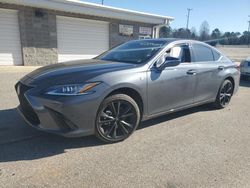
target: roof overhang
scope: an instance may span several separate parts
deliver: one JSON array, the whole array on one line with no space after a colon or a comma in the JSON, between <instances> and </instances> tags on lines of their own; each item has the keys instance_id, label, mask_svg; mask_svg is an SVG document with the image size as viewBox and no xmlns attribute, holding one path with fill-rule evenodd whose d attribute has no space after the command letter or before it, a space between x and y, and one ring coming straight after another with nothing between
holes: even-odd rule
<instances>
[{"instance_id":1,"label":"roof overhang","mask_svg":"<svg viewBox=\"0 0 250 188\"><path fill-rule=\"evenodd\" d=\"M1 0L1 2L11 4L26 6L46 9L53 10L68 12L73 13L84 14L108 18L126 20L131 21L142 22L152 24L163 24L170 23L170 22L175 19L172 17L153 14L146 13L124 9L101 5L92 3L84 2L83 2L79 0Z\"/></svg>"}]
</instances>

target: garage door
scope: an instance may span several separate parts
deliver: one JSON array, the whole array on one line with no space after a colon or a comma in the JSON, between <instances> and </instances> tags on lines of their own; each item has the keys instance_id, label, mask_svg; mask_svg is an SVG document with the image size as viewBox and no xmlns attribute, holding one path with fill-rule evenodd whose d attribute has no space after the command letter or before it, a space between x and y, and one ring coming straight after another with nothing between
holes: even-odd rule
<instances>
[{"instance_id":1,"label":"garage door","mask_svg":"<svg viewBox=\"0 0 250 188\"><path fill-rule=\"evenodd\" d=\"M0 9L0 65L21 65L22 63L21 46L20 41L20 37L18 21L17 11L12 10Z\"/></svg>"},{"instance_id":2,"label":"garage door","mask_svg":"<svg viewBox=\"0 0 250 188\"><path fill-rule=\"evenodd\" d=\"M57 24L58 46L58 58L59 62L62 62L72 60L87 59L92 58L100 54L105 51L109 49L109 26L107 22L95 21L83 19L67 17L57 16Z\"/></svg>"}]
</instances>

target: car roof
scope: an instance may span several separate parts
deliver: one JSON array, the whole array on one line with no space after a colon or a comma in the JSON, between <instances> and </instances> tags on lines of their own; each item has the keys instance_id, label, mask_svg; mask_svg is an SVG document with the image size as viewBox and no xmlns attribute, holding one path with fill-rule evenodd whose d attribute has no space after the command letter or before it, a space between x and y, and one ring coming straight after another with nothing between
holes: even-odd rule
<instances>
[{"instance_id":1,"label":"car roof","mask_svg":"<svg viewBox=\"0 0 250 188\"><path fill-rule=\"evenodd\" d=\"M164 42L169 43L180 40L182 39L174 38L155 38L153 39L143 39L138 41L150 41L154 42L155 40L155 42L160 41Z\"/></svg>"},{"instance_id":2,"label":"car roof","mask_svg":"<svg viewBox=\"0 0 250 188\"><path fill-rule=\"evenodd\" d=\"M188 39L174 38L157 38L155 39L142 39L142 41L150 41L154 42L155 40L155 42L160 41L168 43L176 42L177 43L188 43L193 44L195 43L204 45L212 47L210 45L204 42L199 41L195 40Z\"/></svg>"},{"instance_id":3,"label":"car roof","mask_svg":"<svg viewBox=\"0 0 250 188\"><path fill-rule=\"evenodd\" d=\"M158 41L165 42L165 45L168 45L172 43L172 44L177 45L181 43L187 43L192 45L193 44L199 44L210 48L214 50L218 53L222 55L222 53L212 46L204 42L195 40L188 39L172 38L153 38L155 39L150 39L134 40L135 41L147 41L156 42Z\"/></svg>"},{"instance_id":4,"label":"car roof","mask_svg":"<svg viewBox=\"0 0 250 188\"><path fill-rule=\"evenodd\" d=\"M181 43L188 43L192 45L193 44L199 44L210 48L215 51L221 55L223 55L219 50L212 46L204 42L195 40L188 39L172 38L159 38L155 39L142 39L145 41L162 41L164 42L165 40L166 44L167 45L173 43L175 45L177 45Z\"/></svg>"}]
</instances>

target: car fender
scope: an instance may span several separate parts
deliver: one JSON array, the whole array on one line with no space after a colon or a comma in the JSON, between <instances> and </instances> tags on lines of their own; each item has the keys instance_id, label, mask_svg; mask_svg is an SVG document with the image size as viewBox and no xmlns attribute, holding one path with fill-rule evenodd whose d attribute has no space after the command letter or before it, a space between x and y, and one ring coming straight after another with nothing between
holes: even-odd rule
<instances>
[{"instance_id":1,"label":"car fender","mask_svg":"<svg viewBox=\"0 0 250 188\"><path fill-rule=\"evenodd\" d=\"M129 88L134 90L141 96L143 103L144 115L147 111L147 97L146 90L142 88L147 88L142 86L141 88L134 84L130 83L121 83L107 87L107 89L102 93L101 100L102 101L109 95L113 92L120 89L125 88Z\"/></svg>"}]
</instances>

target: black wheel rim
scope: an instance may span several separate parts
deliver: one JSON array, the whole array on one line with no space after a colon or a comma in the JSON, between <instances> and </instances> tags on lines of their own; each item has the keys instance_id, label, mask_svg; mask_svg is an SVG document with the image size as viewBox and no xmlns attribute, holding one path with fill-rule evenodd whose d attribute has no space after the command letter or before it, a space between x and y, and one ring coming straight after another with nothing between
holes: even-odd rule
<instances>
[{"instance_id":1,"label":"black wheel rim","mask_svg":"<svg viewBox=\"0 0 250 188\"><path fill-rule=\"evenodd\" d=\"M133 132L136 125L137 119L137 117L135 109L132 104L126 101L122 100L114 100L116 101L112 101L102 108L101 112L99 113L98 120L97 124L99 131L103 137L109 140L121 140L127 137Z\"/></svg>"},{"instance_id":2,"label":"black wheel rim","mask_svg":"<svg viewBox=\"0 0 250 188\"><path fill-rule=\"evenodd\" d=\"M228 105L231 99L233 91L233 87L231 82L227 82L222 88L220 94L220 103L223 107L224 106Z\"/></svg>"}]
</instances>

